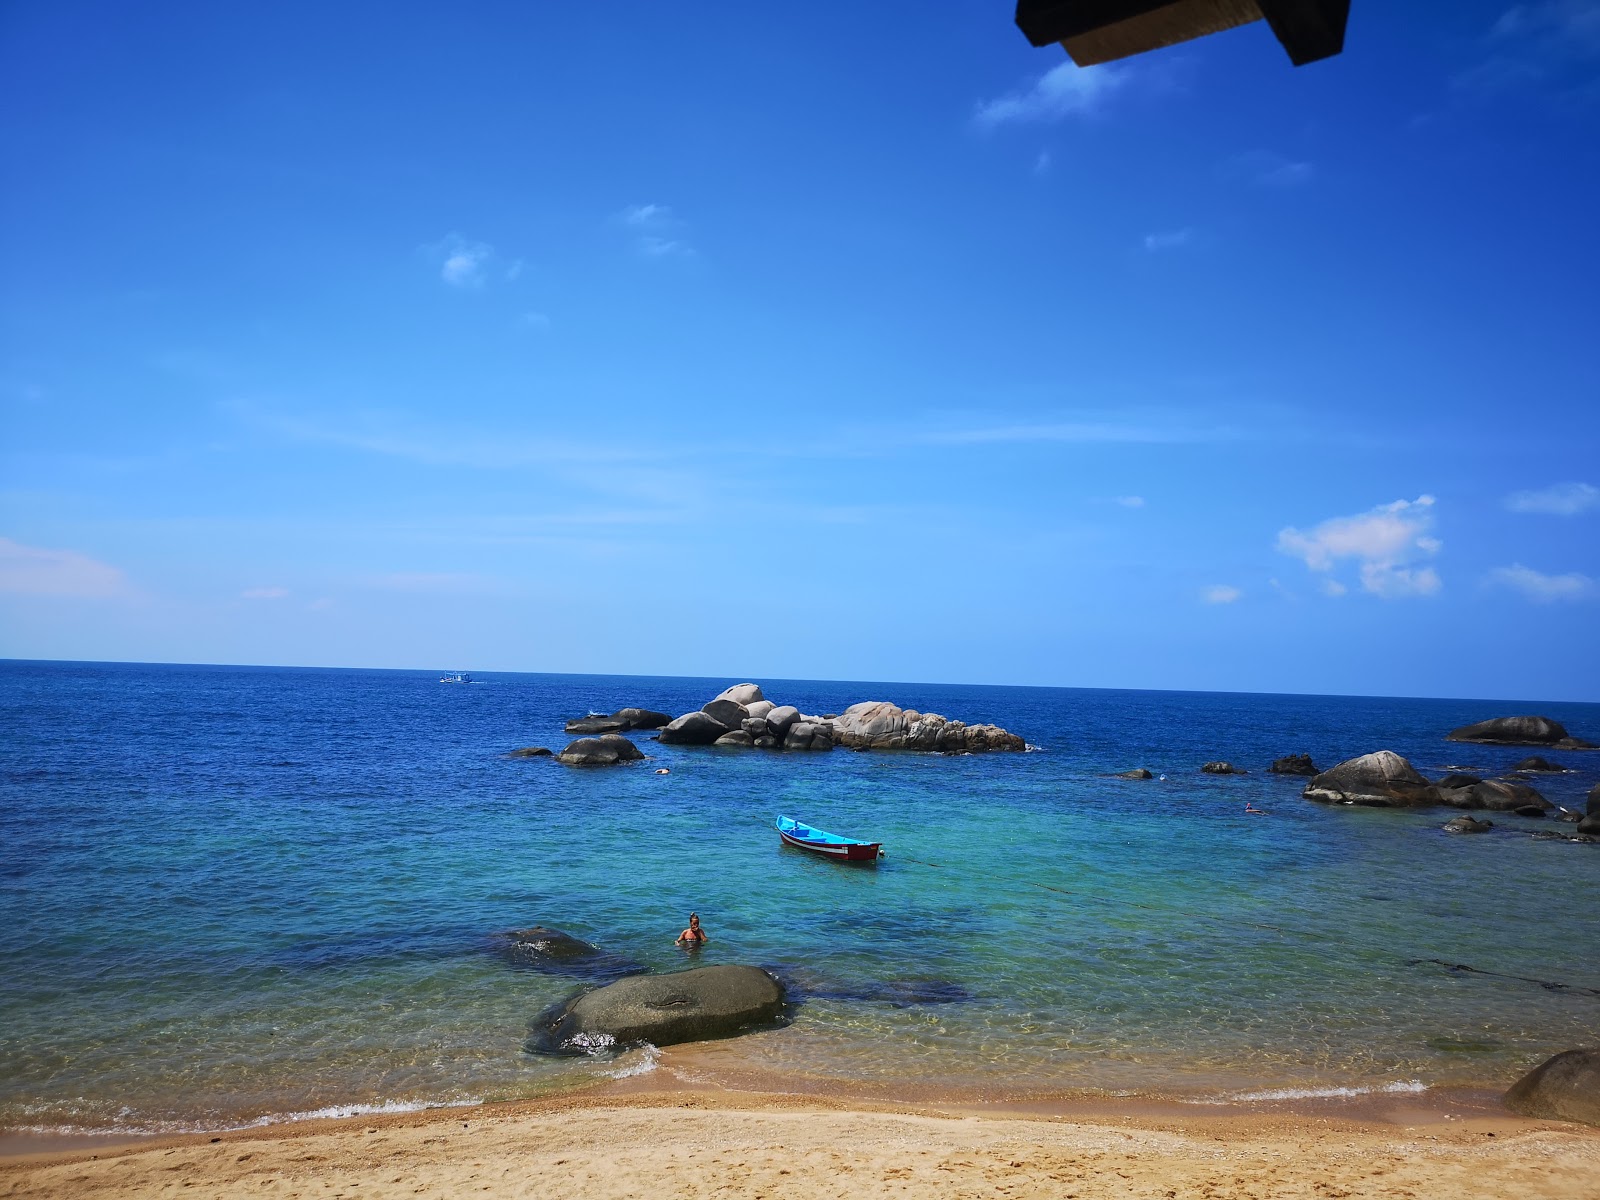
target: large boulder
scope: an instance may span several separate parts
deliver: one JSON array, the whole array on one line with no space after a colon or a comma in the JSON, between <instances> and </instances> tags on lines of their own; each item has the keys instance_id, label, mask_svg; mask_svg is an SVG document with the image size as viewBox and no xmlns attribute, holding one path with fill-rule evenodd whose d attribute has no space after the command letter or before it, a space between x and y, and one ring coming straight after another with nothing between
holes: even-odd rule
<instances>
[{"instance_id":1,"label":"large boulder","mask_svg":"<svg viewBox=\"0 0 1600 1200\"><path fill-rule=\"evenodd\" d=\"M815 734L815 726L805 721L797 721L790 725L784 736L783 745L786 750L809 750Z\"/></svg>"},{"instance_id":2,"label":"large boulder","mask_svg":"<svg viewBox=\"0 0 1600 1200\"><path fill-rule=\"evenodd\" d=\"M1210 761L1202 765L1201 772L1216 775L1223 775L1246 774L1247 772L1238 768L1226 761Z\"/></svg>"},{"instance_id":3,"label":"large boulder","mask_svg":"<svg viewBox=\"0 0 1600 1200\"><path fill-rule=\"evenodd\" d=\"M752 739L769 735L772 731L763 716L750 716L743 721L741 727L744 732L750 735Z\"/></svg>"},{"instance_id":4,"label":"large boulder","mask_svg":"<svg viewBox=\"0 0 1600 1200\"><path fill-rule=\"evenodd\" d=\"M761 688L752 682L731 686L718 695L717 700L729 700L739 705L747 707L751 704L765 701Z\"/></svg>"},{"instance_id":5,"label":"large boulder","mask_svg":"<svg viewBox=\"0 0 1600 1200\"><path fill-rule=\"evenodd\" d=\"M1450 773L1441 778L1435 785L1441 789L1453 789L1470 787L1483 781L1480 776L1463 773Z\"/></svg>"},{"instance_id":6,"label":"large boulder","mask_svg":"<svg viewBox=\"0 0 1600 1200\"><path fill-rule=\"evenodd\" d=\"M1342 762L1312 778L1303 790L1303 797L1320 802L1382 807L1430 806L1440 802L1439 793L1407 760L1392 751L1382 750Z\"/></svg>"},{"instance_id":7,"label":"large boulder","mask_svg":"<svg viewBox=\"0 0 1600 1200\"><path fill-rule=\"evenodd\" d=\"M499 935L494 940L496 949L511 965L557 975L571 976L600 982L609 981L644 972L649 969L642 964L602 950L593 944L553 928L536 926Z\"/></svg>"},{"instance_id":8,"label":"large boulder","mask_svg":"<svg viewBox=\"0 0 1600 1200\"><path fill-rule=\"evenodd\" d=\"M709 745L725 734L731 731L729 727L703 711L695 711L679 717L668 724L659 734L659 741L665 744Z\"/></svg>"},{"instance_id":9,"label":"large boulder","mask_svg":"<svg viewBox=\"0 0 1600 1200\"><path fill-rule=\"evenodd\" d=\"M645 757L632 742L618 734L606 734L596 738L581 738L571 743L556 756L558 760L569 765L580 766L613 765L619 762L640 760Z\"/></svg>"},{"instance_id":10,"label":"large boulder","mask_svg":"<svg viewBox=\"0 0 1600 1200\"><path fill-rule=\"evenodd\" d=\"M832 721L834 741L850 748L904 750L952 753L970 753L997 750L1023 751L1027 748L1023 739L991 724L970 725L935 714L902 709L889 702L869 701L852 705Z\"/></svg>"},{"instance_id":11,"label":"large boulder","mask_svg":"<svg viewBox=\"0 0 1600 1200\"><path fill-rule=\"evenodd\" d=\"M729 729L738 729L742 727L742 722L750 716L749 712L743 705L730 699L719 697L703 706L702 711Z\"/></svg>"},{"instance_id":12,"label":"large boulder","mask_svg":"<svg viewBox=\"0 0 1600 1200\"><path fill-rule=\"evenodd\" d=\"M1591 835L1600 835L1600 783L1596 783L1591 789L1588 795L1585 816L1577 825L1577 833Z\"/></svg>"},{"instance_id":13,"label":"large boulder","mask_svg":"<svg viewBox=\"0 0 1600 1200\"><path fill-rule=\"evenodd\" d=\"M671 719L668 714L635 707L625 707L607 716L591 716L566 722L565 732L591 735L612 732L626 732L636 729L658 729L668 724Z\"/></svg>"},{"instance_id":14,"label":"large boulder","mask_svg":"<svg viewBox=\"0 0 1600 1200\"><path fill-rule=\"evenodd\" d=\"M771 974L754 966L718 965L663 975L634 976L580 995L542 1014L534 1023L534 1033L526 1048L535 1053L582 1054L646 1042L658 1046L730 1036L776 1023L783 1013L784 988Z\"/></svg>"},{"instance_id":15,"label":"large boulder","mask_svg":"<svg viewBox=\"0 0 1600 1200\"><path fill-rule=\"evenodd\" d=\"M1569 768L1553 763L1541 756L1536 755L1527 757L1516 764L1512 769L1516 772L1539 773L1565 773Z\"/></svg>"},{"instance_id":16,"label":"large boulder","mask_svg":"<svg viewBox=\"0 0 1600 1200\"><path fill-rule=\"evenodd\" d=\"M793 706L783 705L771 709L764 715L773 735L781 740L786 734L790 726L800 719L799 710Z\"/></svg>"},{"instance_id":17,"label":"large boulder","mask_svg":"<svg viewBox=\"0 0 1600 1200\"><path fill-rule=\"evenodd\" d=\"M1274 760L1268 771L1281 775L1314 776L1319 773L1309 754L1290 755Z\"/></svg>"},{"instance_id":18,"label":"large boulder","mask_svg":"<svg viewBox=\"0 0 1600 1200\"><path fill-rule=\"evenodd\" d=\"M777 707L773 702L763 699L744 705L751 718L764 718Z\"/></svg>"},{"instance_id":19,"label":"large boulder","mask_svg":"<svg viewBox=\"0 0 1600 1200\"><path fill-rule=\"evenodd\" d=\"M1541 816L1555 807L1531 786L1516 781L1492 779L1479 781L1465 787L1452 788L1438 787L1440 802L1453 807L1468 809L1483 809L1500 812L1516 812L1525 815Z\"/></svg>"},{"instance_id":20,"label":"large boulder","mask_svg":"<svg viewBox=\"0 0 1600 1200\"><path fill-rule=\"evenodd\" d=\"M1557 1054L1534 1069L1514 1084L1505 1094L1503 1101L1508 1110L1528 1117L1572 1121L1600 1127L1600 1049L1577 1049Z\"/></svg>"},{"instance_id":21,"label":"large boulder","mask_svg":"<svg viewBox=\"0 0 1600 1200\"><path fill-rule=\"evenodd\" d=\"M754 742L752 735L739 728L723 735L716 739L714 745L724 747L747 748L753 746Z\"/></svg>"},{"instance_id":22,"label":"large boulder","mask_svg":"<svg viewBox=\"0 0 1600 1200\"><path fill-rule=\"evenodd\" d=\"M1572 737L1560 723L1546 717L1529 715L1495 718L1454 729L1447 736L1447 740L1491 744L1553 746L1574 749L1594 748L1581 739Z\"/></svg>"}]
</instances>

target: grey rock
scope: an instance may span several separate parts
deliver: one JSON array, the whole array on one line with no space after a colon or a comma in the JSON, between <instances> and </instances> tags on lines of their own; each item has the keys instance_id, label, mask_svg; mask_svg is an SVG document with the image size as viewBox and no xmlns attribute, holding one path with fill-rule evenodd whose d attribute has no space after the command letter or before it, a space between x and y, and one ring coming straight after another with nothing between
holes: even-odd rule
<instances>
[{"instance_id":1,"label":"grey rock","mask_svg":"<svg viewBox=\"0 0 1600 1200\"><path fill-rule=\"evenodd\" d=\"M751 718L765 718L776 706L770 701L763 699L745 705Z\"/></svg>"},{"instance_id":2,"label":"grey rock","mask_svg":"<svg viewBox=\"0 0 1600 1200\"><path fill-rule=\"evenodd\" d=\"M668 714L635 707L625 707L607 716L577 718L566 723L565 732L580 734L600 734L610 732L626 732L637 729L653 730L667 725L671 719Z\"/></svg>"},{"instance_id":3,"label":"grey rock","mask_svg":"<svg viewBox=\"0 0 1600 1200\"><path fill-rule=\"evenodd\" d=\"M1391 751L1383 750L1342 762L1312 778L1302 792L1302 797L1320 802L1382 807L1408 807L1433 805L1441 802L1440 794L1407 760Z\"/></svg>"},{"instance_id":4,"label":"grey rock","mask_svg":"<svg viewBox=\"0 0 1600 1200\"><path fill-rule=\"evenodd\" d=\"M749 717L748 710L741 704L733 700L719 697L703 706L702 711L729 729L740 729L743 721Z\"/></svg>"},{"instance_id":5,"label":"grey rock","mask_svg":"<svg viewBox=\"0 0 1600 1200\"><path fill-rule=\"evenodd\" d=\"M1554 745L1570 737L1561 723L1542 716L1514 716L1489 719L1452 730L1447 736L1449 741L1520 745Z\"/></svg>"},{"instance_id":6,"label":"grey rock","mask_svg":"<svg viewBox=\"0 0 1600 1200\"><path fill-rule=\"evenodd\" d=\"M1486 832L1493 827L1493 822L1485 820L1479 820L1469 816L1463 815L1451 819L1442 827L1444 832L1457 834Z\"/></svg>"},{"instance_id":7,"label":"grey rock","mask_svg":"<svg viewBox=\"0 0 1600 1200\"><path fill-rule=\"evenodd\" d=\"M1441 789L1449 789L1468 788L1483 781L1480 776L1462 773L1451 773L1440 779L1436 785Z\"/></svg>"},{"instance_id":8,"label":"grey rock","mask_svg":"<svg viewBox=\"0 0 1600 1200\"><path fill-rule=\"evenodd\" d=\"M908 750L949 753L1026 750L1026 743L1018 736L991 724L968 725L942 716L903 709L889 702L869 701L850 706L833 721L835 743L858 749Z\"/></svg>"},{"instance_id":9,"label":"grey rock","mask_svg":"<svg viewBox=\"0 0 1600 1200\"><path fill-rule=\"evenodd\" d=\"M541 926L499 934L494 940L498 952L513 966L528 968L551 974L571 976L597 981L607 981L644 972L649 969L642 964L605 951L588 942L558 930Z\"/></svg>"},{"instance_id":10,"label":"grey rock","mask_svg":"<svg viewBox=\"0 0 1600 1200\"><path fill-rule=\"evenodd\" d=\"M781 739L785 736L789 727L800 719L798 708L786 705L773 708L766 715L766 720L774 735Z\"/></svg>"},{"instance_id":11,"label":"grey rock","mask_svg":"<svg viewBox=\"0 0 1600 1200\"><path fill-rule=\"evenodd\" d=\"M534 1023L534 1034L526 1047L535 1053L584 1054L646 1042L659 1046L730 1036L778 1023L784 1004L784 988L772 975L754 966L720 965L663 975L634 976L580 995L542 1014Z\"/></svg>"},{"instance_id":12,"label":"grey rock","mask_svg":"<svg viewBox=\"0 0 1600 1200\"><path fill-rule=\"evenodd\" d=\"M753 746L754 738L748 733L741 729L732 731L719 737L713 744L717 746L730 747L742 747L747 748Z\"/></svg>"},{"instance_id":13,"label":"grey rock","mask_svg":"<svg viewBox=\"0 0 1600 1200\"><path fill-rule=\"evenodd\" d=\"M753 703L764 701L764 697L760 687L752 683L745 683L731 686L718 695L717 700L729 700L742 706L747 706Z\"/></svg>"},{"instance_id":14,"label":"grey rock","mask_svg":"<svg viewBox=\"0 0 1600 1200\"><path fill-rule=\"evenodd\" d=\"M781 744L777 738L769 734L758 737L754 739L754 744L757 748L768 749L778 748Z\"/></svg>"},{"instance_id":15,"label":"grey rock","mask_svg":"<svg viewBox=\"0 0 1600 1200\"><path fill-rule=\"evenodd\" d=\"M784 748L788 750L809 750L816 728L808 722L798 721L789 726L783 740Z\"/></svg>"},{"instance_id":16,"label":"grey rock","mask_svg":"<svg viewBox=\"0 0 1600 1200\"><path fill-rule=\"evenodd\" d=\"M1517 772L1540 773L1565 773L1569 768L1551 762L1541 756L1534 755L1524 759L1515 765L1512 770Z\"/></svg>"},{"instance_id":17,"label":"grey rock","mask_svg":"<svg viewBox=\"0 0 1600 1200\"><path fill-rule=\"evenodd\" d=\"M1281 775L1314 776L1319 773L1309 754L1293 754L1274 760L1268 771Z\"/></svg>"},{"instance_id":18,"label":"grey rock","mask_svg":"<svg viewBox=\"0 0 1600 1200\"><path fill-rule=\"evenodd\" d=\"M1237 768L1231 763L1224 761L1213 761L1203 764L1201 771L1208 774L1223 775L1245 774L1249 772Z\"/></svg>"},{"instance_id":19,"label":"grey rock","mask_svg":"<svg viewBox=\"0 0 1600 1200\"><path fill-rule=\"evenodd\" d=\"M544 747L533 746L519 748L509 752L507 757L516 758L548 757L553 755L553 751Z\"/></svg>"},{"instance_id":20,"label":"grey rock","mask_svg":"<svg viewBox=\"0 0 1600 1200\"><path fill-rule=\"evenodd\" d=\"M1600 782L1591 787L1587 797L1586 814L1591 817L1600 816Z\"/></svg>"},{"instance_id":21,"label":"grey rock","mask_svg":"<svg viewBox=\"0 0 1600 1200\"><path fill-rule=\"evenodd\" d=\"M571 743L556 756L558 760L569 765L580 766L612 765L621 762L640 760L645 757L632 742L618 734L606 734L596 738L581 738Z\"/></svg>"},{"instance_id":22,"label":"grey rock","mask_svg":"<svg viewBox=\"0 0 1600 1200\"><path fill-rule=\"evenodd\" d=\"M1555 807L1528 784L1507 780L1483 780L1468 786L1447 789L1440 785L1440 802L1452 807L1505 812L1521 812L1525 815L1541 816Z\"/></svg>"},{"instance_id":23,"label":"grey rock","mask_svg":"<svg viewBox=\"0 0 1600 1200\"><path fill-rule=\"evenodd\" d=\"M1133 780L1146 780L1151 779L1155 776L1149 770L1142 768L1138 768L1119 773L1112 777Z\"/></svg>"},{"instance_id":24,"label":"grey rock","mask_svg":"<svg viewBox=\"0 0 1600 1200\"><path fill-rule=\"evenodd\" d=\"M724 734L730 732L730 728L702 711L695 711L679 717L667 725L660 733L659 740L664 744L709 745Z\"/></svg>"},{"instance_id":25,"label":"grey rock","mask_svg":"<svg viewBox=\"0 0 1600 1200\"><path fill-rule=\"evenodd\" d=\"M1584 817L1576 826L1576 833L1586 835L1600 835L1600 815L1592 814Z\"/></svg>"},{"instance_id":26,"label":"grey rock","mask_svg":"<svg viewBox=\"0 0 1600 1200\"><path fill-rule=\"evenodd\" d=\"M1503 1102L1509 1110L1528 1117L1572 1121L1600 1127L1600 1049L1576 1049L1555 1055L1518 1080L1505 1094Z\"/></svg>"},{"instance_id":27,"label":"grey rock","mask_svg":"<svg viewBox=\"0 0 1600 1200\"><path fill-rule=\"evenodd\" d=\"M752 716L745 719L741 726L744 732L755 738L770 735L771 729L763 716Z\"/></svg>"}]
</instances>

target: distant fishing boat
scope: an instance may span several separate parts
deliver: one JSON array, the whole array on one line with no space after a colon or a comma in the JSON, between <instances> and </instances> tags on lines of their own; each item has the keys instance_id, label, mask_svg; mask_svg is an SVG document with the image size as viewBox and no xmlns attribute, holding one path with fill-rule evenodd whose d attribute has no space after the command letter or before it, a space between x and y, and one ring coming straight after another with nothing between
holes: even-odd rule
<instances>
[{"instance_id":1,"label":"distant fishing boat","mask_svg":"<svg viewBox=\"0 0 1600 1200\"><path fill-rule=\"evenodd\" d=\"M469 684L473 682L471 675L463 672L451 672L442 675L439 681L443 683Z\"/></svg>"},{"instance_id":2,"label":"distant fishing boat","mask_svg":"<svg viewBox=\"0 0 1600 1200\"><path fill-rule=\"evenodd\" d=\"M821 831L780 814L776 819L775 827L786 844L811 851L832 859L855 862L875 861L882 856L881 843L856 840Z\"/></svg>"}]
</instances>

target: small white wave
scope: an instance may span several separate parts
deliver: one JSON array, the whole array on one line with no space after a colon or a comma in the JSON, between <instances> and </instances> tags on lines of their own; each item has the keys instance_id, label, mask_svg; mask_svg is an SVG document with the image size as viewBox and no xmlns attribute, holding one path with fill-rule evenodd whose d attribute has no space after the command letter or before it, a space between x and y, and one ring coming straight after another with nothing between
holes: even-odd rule
<instances>
[{"instance_id":1,"label":"small white wave","mask_svg":"<svg viewBox=\"0 0 1600 1200\"><path fill-rule=\"evenodd\" d=\"M12 1126L15 1132L51 1137L140 1137L229 1132L308 1120L349 1118L361 1116L400 1114L427 1110L479 1106L484 1102L480 1096L450 1101L385 1101L380 1103L333 1105L313 1110L269 1114L244 1122L222 1122L210 1123L182 1121L119 1119L105 1125L43 1124ZM132 1116L131 1110L125 1108L119 1116Z\"/></svg>"},{"instance_id":2,"label":"small white wave","mask_svg":"<svg viewBox=\"0 0 1600 1200\"><path fill-rule=\"evenodd\" d=\"M1228 1093L1217 1096L1186 1100L1185 1103L1204 1104L1334 1098L1344 1098L1376 1094L1415 1094L1428 1090L1426 1085L1416 1080L1361 1087L1290 1088Z\"/></svg>"},{"instance_id":3,"label":"small white wave","mask_svg":"<svg viewBox=\"0 0 1600 1200\"><path fill-rule=\"evenodd\" d=\"M1025 743L1025 752L1041 752L1045 749L1041 746L1040 746L1029 743Z\"/></svg>"},{"instance_id":4,"label":"small white wave","mask_svg":"<svg viewBox=\"0 0 1600 1200\"><path fill-rule=\"evenodd\" d=\"M634 1053L627 1055L613 1068L600 1073L611 1079L622 1079L649 1073L657 1069L660 1059L659 1049L653 1045L646 1043Z\"/></svg>"},{"instance_id":5,"label":"small white wave","mask_svg":"<svg viewBox=\"0 0 1600 1200\"><path fill-rule=\"evenodd\" d=\"M581 1032L566 1040L565 1045L579 1049L590 1055L598 1055L606 1053L615 1047L617 1041L612 1035L601 1032L594 1033Z\"/></svg>"}]
</instances>

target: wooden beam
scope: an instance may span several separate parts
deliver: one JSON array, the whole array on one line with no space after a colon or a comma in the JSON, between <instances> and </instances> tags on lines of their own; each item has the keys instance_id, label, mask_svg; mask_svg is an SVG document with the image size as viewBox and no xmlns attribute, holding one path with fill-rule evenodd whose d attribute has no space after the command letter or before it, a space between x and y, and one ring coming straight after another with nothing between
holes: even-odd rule
<instances>
[{"instance_id":1,"label":"wooden beam","mask_svg":"<svg viewBox=\"0 0 1600 1200\"><path fill-rule=\"evenodd\" d=\"M1016 23L1036 47L1059 41L1077 65L1086 66L1139 54L1265 18L1296 66L1335 54L1341 51L1350 0L1017 0Z\"/></svg>"}]
</instances>

